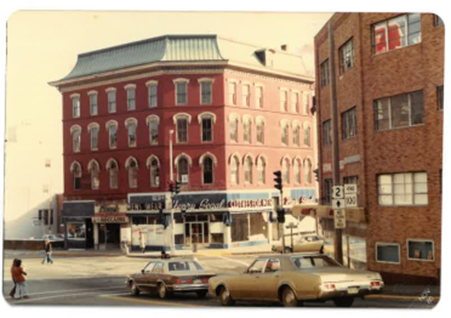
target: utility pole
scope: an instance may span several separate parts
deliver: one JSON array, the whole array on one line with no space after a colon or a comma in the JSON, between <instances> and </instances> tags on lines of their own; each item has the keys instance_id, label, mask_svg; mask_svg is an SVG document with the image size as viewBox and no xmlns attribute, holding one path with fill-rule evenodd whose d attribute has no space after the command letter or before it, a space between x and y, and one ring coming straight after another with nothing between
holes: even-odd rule
<instances>
[{"instance_id":1,"label":"utility pole","mask_svg":"<svg viewBox=\"0 0 451 318\"><path fill-rule=\"evenodd\" d=\"M170 130L169 133L169 167L170 183L174 185L173 168L173 138L174 130ZM171 192L170 200L171 200L171 251L173 254L175 250L175 224L174 215L173 198L174 200L173 192Z\"/></svg>"},{"instance_id":2,"label":"utility pole","mask_svg":"<svg viewBox=\"0 0 451 318\"><path fill-rule=\"evenodd\" d=\"M335 186L340 185L339 146L338 116L337 102L335 64L335 49L333 29L334 29L332 20L328 25L329 47L329 63L330 85L330 99L332 119L332 151L333 173L333 182ZM343 265L342 235L342 229L335 229L334 246L336 261Z\"/></svg>"}]
</instances>

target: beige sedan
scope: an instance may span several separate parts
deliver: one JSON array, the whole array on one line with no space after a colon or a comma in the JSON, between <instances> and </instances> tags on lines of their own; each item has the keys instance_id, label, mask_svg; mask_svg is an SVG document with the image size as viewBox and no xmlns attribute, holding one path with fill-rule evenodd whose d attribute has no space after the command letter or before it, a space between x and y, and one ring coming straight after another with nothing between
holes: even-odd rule
<instances>
[{"instance_id":1,"label":"beige sedan","mask_svg":"<svg viewBox=\"0 0 451 318\"><path fill-rule=\"evenodd\" d=\"M288 234L285 237L285 253L314 252L323 252L324 246L324 239L316 235L298 236L293 236L293 241L292 243L291 238ZM281 243L281 239L273 245L272 248L273 251L281 253L283 248Z\"/></svg>"},{"instance_id":2,"label":"beige sedan","mask_svg":"<svg viewBox=\"0 0 451 318\"><path fill-rule=\"evenodd\" d=\"M218 297L222 305L227 306L233 305L238 300L250 301L254 300L279 302L288 307L294 307L306 301L323 302L331 300L339 307L351 307L355 298L374 293L380 292L384 285L383 281L379 273L367 271L358 271L343 267L327 256L317 253L304 253L300 254L271 255L258 257L243 274L221 275L209 279L209 293Z\"/></svg>"}]
</instances>

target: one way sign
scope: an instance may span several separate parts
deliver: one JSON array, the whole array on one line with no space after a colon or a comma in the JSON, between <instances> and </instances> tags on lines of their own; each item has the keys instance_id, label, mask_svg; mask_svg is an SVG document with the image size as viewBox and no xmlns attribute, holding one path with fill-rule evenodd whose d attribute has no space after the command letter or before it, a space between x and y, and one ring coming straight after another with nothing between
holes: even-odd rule
<instances>
[{"instance_id":1,"label":"one way sign","mask_svg":"<svg viewBox=\"0 0 451 318\"><path fill-rule=\"evenodd\" d=\"M333 199L332 202L333 209L344 209L345 207L345 199Z\"/></svg>"}]
</instances>

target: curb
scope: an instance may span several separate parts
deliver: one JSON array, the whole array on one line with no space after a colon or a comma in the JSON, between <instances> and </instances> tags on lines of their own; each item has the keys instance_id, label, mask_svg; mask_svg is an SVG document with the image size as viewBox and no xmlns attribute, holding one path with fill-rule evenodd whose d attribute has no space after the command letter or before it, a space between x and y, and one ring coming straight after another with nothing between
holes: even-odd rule
<instances>
[{"instance_id":1,"label":"curb","mask_svg":"<svg viewBox=\"0 0 451 318\"><path fill-rule=\"evenodd\" d=\"M403 295L387 294L376 294L372 295L369 295L365 296L365 299L389 299L408 300L412 300L425 301L432 300L438 302L440 298L440 296L428 296L427 298L423 298L420 296Z\"/></svg>"},{"instance_id":2,"label":"curb","mask_svg":"<svg viewBox=\"0 0 451 318\"><path fill-rule=\"evenodd\" d=\"M54 252L53 251L52 256L63 257L117 257L124 256L124 254L111 254L93 253L56 253Z\"/></svg>"}]
</instances>

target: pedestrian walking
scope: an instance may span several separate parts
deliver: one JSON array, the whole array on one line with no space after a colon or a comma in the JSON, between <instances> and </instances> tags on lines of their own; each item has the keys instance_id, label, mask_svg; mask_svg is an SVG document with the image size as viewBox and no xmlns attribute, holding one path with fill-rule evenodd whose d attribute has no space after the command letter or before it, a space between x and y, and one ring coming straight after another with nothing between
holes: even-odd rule
<instances>
[{"instance_id":1,"label":"pedestrian walking","mask_svg":"<svg viewBox=\"0 0 451 318\"><path fill-rule=\"evenodd\" d=\"M11 275L14 286L13 287L9 294L11 298L15 298L14 297L16 290L16 283L14 279L13 270L17 261L17 259L14 259L11 267Z\"/></svg>"},{"instance_id":2,"label":"pedestrian walking","mask_svg":"<svg viewBox=\"0 0 451 318\"><path fill-rule=\"evenodd\" d=\"M22 261L20 259L16 259L12 269L11 271L12 273L14 283L15 282L16 286L16 290L14 295L14 299L19 299L23 298L25 299L29 298L28 293L27 283L24 276L28 275L27 274L23 269L21 265L22 265Z\"/></svg>"},{"instance_id":3,"label":"pedestrian walking","mask_svg":"<svg viewBox=\"0 0 451 318\"><path fill-rule=\"evenodd\" d=\"M144 232L140 232L140 246L142 253L145 253L146 247L146 236Z\"/></svg>"},{"instance_id":4,"label":"pedestrian walking","mask_svg":"<svg viewBox=\"0 0 451 318\"><path fill-rule=\"evenodd\" d=\"M47 260L47 265L49 263L53 264L53 260L51 256L52 254L52 245L49 239L48 238L45 242L45 246L44 250L45 254L42 263L43 265Z\"/></svg>"}]
</instances>

